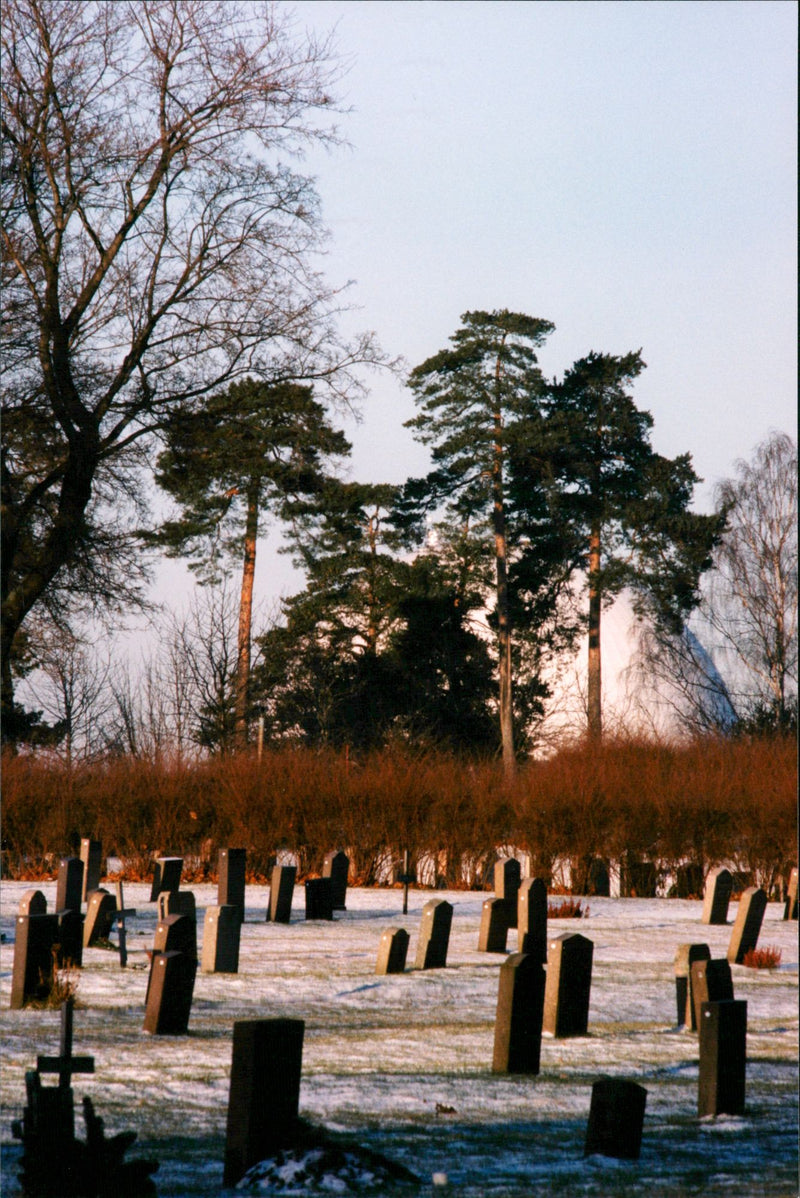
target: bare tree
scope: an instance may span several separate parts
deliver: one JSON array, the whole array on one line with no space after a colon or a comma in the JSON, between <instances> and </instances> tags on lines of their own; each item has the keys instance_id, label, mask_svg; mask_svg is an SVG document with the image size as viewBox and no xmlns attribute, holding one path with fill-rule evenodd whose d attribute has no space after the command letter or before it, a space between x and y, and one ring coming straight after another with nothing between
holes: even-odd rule
<instances>
[{"instance_id":1,"label":"bare tree","mask_svg":"<svg viewBox=\"0 0 800 1198\"><path fill-rule=\"evenodd\" d=\"M334 329L338 297L312 267L323 234L312 182L286 164L310 142L337 140L329 115L336 72L328 44L295 37L288 19L271 5L220 0L96 0L88 4L57 0L2 0L2 175L3 312L6 359L2 477L2 712L14 727L12 659L20 629L33 606L63 582L80 557L89 562L100 524L90 519L98 480L126 470L131 452L161 426L167 412L247 374L276 384L288 379L326 384L333 394L351 395L358 384L351 367L376 355L369 336L343 346Z\"/></svg>"}]
</instances>

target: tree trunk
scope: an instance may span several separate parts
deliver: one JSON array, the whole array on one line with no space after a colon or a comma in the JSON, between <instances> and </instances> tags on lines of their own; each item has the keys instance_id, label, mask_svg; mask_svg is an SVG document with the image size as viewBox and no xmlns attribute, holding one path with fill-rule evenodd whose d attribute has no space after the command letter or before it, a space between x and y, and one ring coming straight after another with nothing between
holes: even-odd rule
<instances>
[{"instance_id":1,"label":"tree trunk","mask_svg":"<svg viewBox=\"0 0 800 1198\"><path fill-rule=\"evenodd\" d=\"M497 407L494 414L495 439L492 473L493 507L493 526L495 545L496 583L496 606L498 626L499 710L502 758L505 776L512 776L516 770L516 759L514 747L511 645L511 633L508 592L507 549L503 479L502 415L499 400L499 388L501 372L501 364L498 356L495 375L498 392Z\"/></svg>"},{"instance_id":2,"label":"tree trunk","mask_svg":"<svg viewBox=\"0 0 800 1198\"><path fill-rule=\"evenodd\" d=\"M600 562L601 540L599 524L593 523L590 534L589 555L589 607L587 697L588 731L590 739L599 741L602 737L601 659L600 635L601 631L601 607Z\"/></svg>"},{"instance_id":3,"label":"tree trunk","mask_svg":"<svg viewBox=\"0 0 800 1198\"><path fill-rule=\"evenodd\" d=\"M247 716L251 655L251 641L252 615L258 522L259 480L249 484L247 491L247 511L244 542L244 553L240 599L237 651L237 666L234 717L235 737L238 748L243 749L247 742Z\"/></svg>"}]
</instances>

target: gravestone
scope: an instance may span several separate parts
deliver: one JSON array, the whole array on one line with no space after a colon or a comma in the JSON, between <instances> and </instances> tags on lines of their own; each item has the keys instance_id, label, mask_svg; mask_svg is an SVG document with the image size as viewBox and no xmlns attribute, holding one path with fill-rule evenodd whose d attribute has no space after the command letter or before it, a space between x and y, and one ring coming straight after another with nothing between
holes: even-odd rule
<instances>
[{"instance_id":1,"label":"gravestone","mask_svg":"<svg viewBox=\"0 0 800 1198\"><path fill-rule=\"evenodd\" d=\"M234 1022L232 1055L223 1182L225 1187L234 1187L251 1166L279 1150L294 1147L298 1138L298 1116L304 1030L304 1021L292 1019L255 1019Z\"/></svg>"},{"instance_id":2,"label":"gravestone","mask_svg":"<svg viewBox=\"0 0 800 1198\"><path fill-rule=\"evenodd\" d=\"M196 900L193 891L168 890L160 893L157 899L157 906L158 920L163 919L170 915L184 915L196 921Z\"/></svg>"},{"instance_id":3,"label":"gravestone","mask_svg":"<svg viewBox=\"0 0 800 1198\"><path fill-rule=\"evenodd\" d=\"M296 867L289 865L276 865L273 869L271 875L269 901L267 919L276 922L289 923L290 921L296 874Z\"/></svg>"},{"instance_id":4,"label":"gravestone","mask_svg":"<svg viewBox=\"0 0 800 1198\"><path fill-rule=\"evenodd\" d=\"M547 886L542 878L528 878L522 881L518 896L518 951L531 955L542 964L547 961L547 925L548 909Z\"/></svg>"},{"instance_id":5,"label":"gravestone","mask_svg":"<svg viewBox=\"0 0 800 1198\"><path fill-rule=\"evenodd\" d=\"M155 902L163 891L179 891L183 864L183 859L179 857L164 857L154 860L154 873L150 898L150 902Z\"/></svg>"},{"instance_id":6,"label":"gravestone","mask_svg":"<svg viewBox=\"0 0 800 1198\"><path fill-rule=\"evenodd\" d=\"M566 933L549 942L543 1023L543 1030L556 1038L583 1035L587 1032L593 956L593 942L579 934Z\"/></svg>"},{"instance_id":7,"label":"gravestone","mask_svg":"<svg viewBox=\"0 0 800 1198\"><path fill-rule=\"evenodd\" d=\"M423 907L415 964L417 969L445 968L453 913L453 906L445 900L429 900Z\"/></svg>"},{"instance_id":8,"label":"gravestone","mask_svg":"<svg viewBox=\"0 0 800 1198\"><path fill-rule=\"evenodd\" d=\"M583 1156L597 1154L616 1159L634 1160L640 1157L642 1135L647 1093L646 1089L637 1083L623 1079L603 1078L593 1084L589 1116Z\"/></svg>"},{"instance_id":9,"label":"gravestone","mask_svg":"<svg viewBox=\"0 0 800 1198\"><path fill-rule=\"evenodd\" d=\"M126 921L128 916L136 915L135 909L126 909L124 904L123 881L118 879L115 886L116 895L115 919L117 924L118 944L120 963L121 968L127 967L127 928Z\"/></svg>"},{"instance_id":10,"label":"gravestone","mask_svg":"<svg viewBox=\"0 0 800 1198\"><path fill-rule=\"evenodd\" d=\"M505 901L507 908L508 928L517 928L517 908L518 894L521 883L521 869L519 861L514 858L504 858L495 863L494 870L494 889L496 898Z\"/></svg>"},{"instance_id":11,"label":"gravestone","mask_svg":"<svg viewBox=\"0 0 800 1198\"><path fill-rule=\"evenodd\" d=\"M745 1104L747 1002L740 1000L703 1003L699 1020L699 1066L698 1113L700 1118L725 1114L736 1116L744 1114Z\"/></svg>"},{"instance_id":12,"label":"gravestone","mask_svg":"<svg viewBox=\"0 0 800 1198\"><path fill-rule=\"evenodd\" d=\"M184 1035L188 1028L197 964L197 960L184 951L154 952L147 995L143 1029L151 1034ZM170 917L182 919L186 917Z\"/></svg>"},{"instance_id":13,"label":"gravestone","mask_svg":"<svg viewBox=\"0 0 800 1198\"><path fill-rule=\"evenodd\" d=\"M638 860L627 855L621 864L620 875L620 891L623 896L643 898L651 898L656 896L658 874L654 862Z\"/></svg>"},{"instance_id":14,"label":"gravestone","mask_svg":"<svg viewBox=\"0 0 800 1198\"><path fill-rule=\"evenodd\" d=\"M677 1022L678 1026L687 1025L692 1031L696 1030L696 1019L691 987L691 966L696 961L708 961L710 957L710 950L707 944L681 944L675 952L674 967L676 986Z\"/></svg>"},{"instance_id":15,"label":"gravestone","mask_svg":"<svg viewBox=\"0 0 800 1198\"><path fill-rule=\"evenodd\" d=\"M509 927L509 900L497 897L483 901L477 951L506 953L507 938Z\"/></svg>"},{"instance_id":16,"label":"gravestone","mask_svg":"<svg viewBox=\"0 0 800 1198\"><path fill-rule=\"evenodd\" d=\"M78 910L65 910L56 912L57 924L56 941L54 947L56 951L56 964L59 969L70 967L82 968L84 920L79 908Z\"/></svg>"},{"instance_id":17,"label":"gravestone","mask_svg":"<svg viewBox=\"0 0 800 1198\"><path fill-rule=\"evenodd\" d=\"M610 897L610 873L608 863L599 858L593 858L589 864L587 876L586 895L596 897Z\"/></svg>"},{"instance_id":18,"label":"gravestone","mask_svg":"<svg viewBox=\"0 0 800 1198\"><path fill-rule=\"evenodd\" d=\"M333 910L345 910L345 903L350 861L347 855L343 851L327 854L324 860L322 874L323 878L329 878L331 882L332 900Z\"/></svg>"},{"instance_id":19,"label":"gravestone","mask_svg":"<svg viewBox=\"0 0 800 1198\"><path fill-rule=\"evenodd\" d=\"M702 867L696 863L689 863L678 866L676 873L675 893L677 898L684 899L697 898L703 890L703 878Z\"/></svg>"},{"instance_id":20,"label":"gravestone","mask_svg":"<svg viewBox=\"0 0 800 1198\"><path fill-rule=\"evenodd\" d=\"M67 910L80 911L83 899L83 884L84 864L80 858L71 857L60 860L57 882L55 910L59 912Z\"/></svg>"},{"instance_id":21,"label":"gravestone","mask_svg":"<svg viewBox=\"0 0 800 1198\"><path fill-rule=\"evenodd\" d=\"M402 973L405 968L410 935L403 929L388 928L384 931L381 937L377 962L375 972L380 975Z\"/></svg>"},{"instance_id":22,"label":"gravestone","mask_svg":"<svg viewBox=\"0 0 800 1198\"><path fill-rule=\"evenodd\" d=\"M751 887L744 891L740 899L736 917L732 931L727 954L727 958L730 963L742 964L745 954L756 947L767 903L767 896L763 888Z\"/></svg>"},{"instance_id":23,"label":"gravestone","mask_svg":"<svg viewBox=\"0 0 800 1198\"><path fill-rule=\"evenodd\" d=\"M47 903L43 892L37 889L30 889L25 891L20 901L18 909L18 914L27 916L36 915L42 915L47 913Z\"/></svg>"},{"instance_id":24,"label":"gravestone","mask_svg":"<svg viewBox=\"0 0 800 1198\"><path fill-rule=\"evenodd\" d=\"M197 946L196 919L189 915L181 914L167 915L158 921L155 931L153 949L154 953L176 951L183 952L197 960Z\"/></svg>"},{"instance_id":25,"label":"gravestone","mask_svg":"<svg viewBox=\"0 0 800 1198\"><path fill-rule=\"evenodd\" d=\"M333 898L331 877L310 879L305 882L305 920L333 920Z\"/></svg>"},{"instance_id":26,"label":"gravestone","mask_svg":"<svg viewBox=\"0 0 800 1198\"><path fill-rule=\"evenodd\" d=\"M114 897L103 888L89 893L87 897L87 910L84 923L83 934L83 942L84 948L91 947L99 940L107 940L110 932L116 909L116 903Z\"/></svg>"},{"instance_id":27,"label":"gravestone","mask_svg":"<svg viewBox=\"0 0 800 1198\"><path fill-rule=\"evenodd\" d=\"M704 924L715 925L724 925L727 921L728 907L732 890L732 875L726 868L720 867L710 871L707 877L704 893L704 900L701 920Z\"/></svg>"},{"instance_id":28,"label":"gravestone","mask_svg":"<svg viewBox=\"0 0 800 1198\"><path fill-rule=\"evenodd\" d=\"M798 870L795 866L791 871L788 883L783 918L785 920L798 920Z\"/></svg>"},{"instance_id":29,"label":"gravestone","mask_svg":"<svg viewBox=\"0 0 800 1198\"><path fill-rule=\"evenodd\" d=\"M82 893L82 901L87 902L90 893L99 889L102 870L102 845L100 841L88 838L82 838L80 844L80 859L83 864Z\"/></svg>"},{"instance_id":30,"label":"gravestone","mask_svg":"<svg viewBox=\"0 0 800 1198\"><path fill-rule=\"evenodd\" d=\"M218 892L217 901L219 906L234 906L239 909L241 921L244 922L245 904L246 860L246 848L225 848L219 850L218 861Z\"/></svg>"},{"instance_id":31,"label":"gravestone","mask_svg":"<svg viewBox=\"0 0 800 1198\"><path fill-rule=\"evenodd\" d=\"M17 915L15 926L15 936L10 1003L10 1009L21 1009L30 1001L46 998L50 990L53 966L53 949L58 933L58 918L56 914Z\"/></svg>"},{"instance_id":32,"label":"gravestone","mask_svg":"<svg viewBox=\"0 0 800 1198\"><path fill-rule=\"evenodd\" d=\"M207 908L204 921L201 971L205 973L238 973L241 924L241 909L236 903Z\"/></svg>"},{"instance_id":33,"label":"gravestone","mask_svg":"<svg viewBox=\"0 0 800 1198\"><path fill-rule=\"evenodd\" d=\"M531 955L516 952L510 955L500 968L496 1014L492 1072L539 1074L545 983L545 972L542 964Z\"/></svg>"},{"instance_id":34,"label":"gravestone","mask_svg":"<svg viewBox=\"0 0 800 1198\"><path fill-rule=\"evenodd\" d=\"M734 996L731 968L727 960L723 958L696 961L692 963L690 981L693 1009L692 1031L698 1029L703 1002L717 1002L733 1000Z\"/></svg>"}]
</instances>

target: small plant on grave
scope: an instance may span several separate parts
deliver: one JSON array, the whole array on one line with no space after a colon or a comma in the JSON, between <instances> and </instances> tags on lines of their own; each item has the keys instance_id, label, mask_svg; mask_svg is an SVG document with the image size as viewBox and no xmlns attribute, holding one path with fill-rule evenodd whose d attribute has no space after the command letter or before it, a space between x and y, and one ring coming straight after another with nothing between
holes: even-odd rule
<instances>
[{"instance_id":1,"label":"small plant on grave","mask_svg":"<svg viewBox=\"0 0 800 1198\"><path fill-rule=\"evenodd\" d=\"M744 956L742 964L747 967L758 969L773 969L779 967L782 957L782 950L774 946L765 946L761 948L752 948Z\"/></svg>"},{"instance_id":2,"label":"small plant on grave","mask_svg":"<svg viewBox=\"0 0 800 1198\"><path fill-rule=\"evenodd\" d=\"M74 963L70 959L60 963L60 945L54 944L51 950L51 966L48 974L43 970L39 971L38 997L26 1004L39 1009L58 1009L68 1000L76 998L78 984L78 977Z\"/></svg>"},{"instance_id":3,"label":"small plant on grave","mask_svg":"<svg viewBox=\"0 0 800 1198\"><path fill-rule=\"evenodd\" d=\"M548 906L548 918L583 918L589 916L590 909L588 906L583 908L580 900L568 898L558 903L550 903Z\"/></svg>"}]
</instances>

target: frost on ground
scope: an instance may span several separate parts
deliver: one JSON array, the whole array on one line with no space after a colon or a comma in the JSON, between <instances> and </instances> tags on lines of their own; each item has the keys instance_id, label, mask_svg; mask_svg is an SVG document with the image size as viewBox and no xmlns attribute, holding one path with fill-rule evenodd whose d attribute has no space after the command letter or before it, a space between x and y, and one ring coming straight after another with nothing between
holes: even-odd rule
<instances>
[{"instance_id":1,"label":"frost on ground","mask_svg":"<svg viewBox=\"0 0 800 1198\"><path fill-rule=\"evenodd\" d=\"M589 1036L561 1041L544 1038L538 1077L494 1075L491 1068L499 967L504 955L477 952L483 893L437 893L455 906L447 969L419 972L412 969L422 908L432 892L411 891L408 916L404 916L401 890L348 890L347 907L332 923L305 922L302 889L297 888L290 926L266 923L268 890L249 885L238 975L198 973L188 1037L154 1037L142 1032L147 966L157 916L147 885L125 887L126 904L138 912L128 923L128 969L107 949L86 949L75 1016L75 1052L95 1056L95 1074L74 1077L76 1104L88 1093L110 1134L129 1129L139 1134L131 1154L161 1161L155 1178L160 1198L215 1198L221 1193L233 1021L246 1018L300 1017L306 1021L300 1114L333 1137L399 1164L422 1179L421 1198L449 1192L467 1198L521 1198L532 1195L757 1198L788 1198L798 1193L797 1117L798 971L797 923L783 922L781 905L769 903L759 943L782 949L782 965L775 971L732 966L735 996L748 1002L747 1106L743 1117L697 1120L698 1047L696 1035L677 1028L673 960L678 944L706 942L713 958L725 956L737 904L732 903L727 928L702 925L700 901L592 898L589 919L552 921L550 935L579 931L594 942ZM0 894L2 1048L2 1194L15 1198L19 1146L11 1138L11 1122L21 1116L25 1098L24 1074L39 1053L58 1053L58 1012L9 1009L15 911L28 883L5 883ZM602 1076L630 1078L648 1089L641 1158L623 1163L582 1153L593 1081ZM281 1191L277 1173L266 1189L268 1163L254 1193L288 1193L293 1168L305 1168L304 1193L368 1193L365 1157L327 1173L325 1159L296 1161L286 1156ZM405 927L412 939L405 974L377 977L374 971L381 934L389 927ZM205 907L217 903L216 886L197 886L198 932L202 934ZM40 886L52 911L56 884ZM447 1174L449 1189L433 1185L433 1174ZM508 949L516 950L516 932L510 931ZM310 1175L320 1167L317 1191Z\"/></svg>"}]
</instances>

